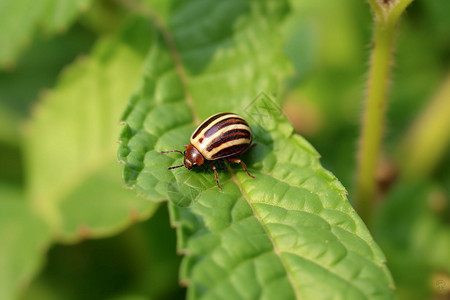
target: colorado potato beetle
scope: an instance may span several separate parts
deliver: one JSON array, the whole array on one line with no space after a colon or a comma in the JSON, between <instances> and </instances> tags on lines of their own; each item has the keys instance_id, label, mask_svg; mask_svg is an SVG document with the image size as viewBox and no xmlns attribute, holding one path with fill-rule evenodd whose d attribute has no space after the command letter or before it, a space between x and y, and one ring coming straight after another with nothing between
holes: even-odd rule
<instances>
[{"instance_id":1,"label":"colorado potato beetle","mask_svg":"<svg viewBox=\"0 0 450 300\"><path fill-rule=\"evenodd\" d=\"M167 168L170 170L184 166L189 170L194 167L203 165L206 160L214 171L216 181L220 190L222 188L219 183L217 171L216 167L212 161L224 159L234 163L240 163L250 177L256 178L249 173L245 164L240 158L233 157L244 153L252 147L252 134L251 129L247 122L240 116L233 113L225 112L213 115L201 123L195 130L191 136L189 145L185 145L186 149L184 152L178 150L164 151L160 153L178 152L184 155L184 164Z\"/></svg>"}]
</instances>

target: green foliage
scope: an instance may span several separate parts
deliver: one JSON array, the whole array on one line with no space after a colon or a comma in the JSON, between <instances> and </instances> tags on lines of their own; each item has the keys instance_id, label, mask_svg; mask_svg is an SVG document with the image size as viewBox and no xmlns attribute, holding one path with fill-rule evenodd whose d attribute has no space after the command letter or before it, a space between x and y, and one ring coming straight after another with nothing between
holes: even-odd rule
<instances>
[{"instance_id":1,"label":"green foliage","mask_svg":"<svg viewBox=\"0 0 450 300\"><path fill-rule=\"evenodd\" d=\"M25 155L27 162L30 201L38 208L55 233L65 240L74 240L81 236L102 235L116 230L133 220L145 217L153 210L154 206L134 198L131 192L123 189L115 174L119 169L115 159L115 134L124 98L130 93L138 75L125 77L122 75L136 73L139 69L148 40L140 38L146 34L146 21L139 21L132 24L122 32L118 40L100 42L89 59L82 60L67 70L54 90L48 95L42 105L35 109L35 116L32 122L28 124ZM134 32L134 37L129 37L129 31Z\"/></svg>"},{"instance_id":2,"label":"green foliage","mask_svg":"<svg viewBox=\"0 0 450 300\"><path fill-rule=\"evenodd\" d=\"M378 45L372 41L380 24L393 21L411 0L379 1L304 1L110 0L25 1L0 0L0 143L0 299L179 299L216 298L315 299L392 299L394 295L401 299L447 299L450 292L449 235L450 140L445 125L448 119L448 60L450 31L447 0L414 1L396 29L396 44L383 49L381 54L393 53L392 76L380 75L379 82L389 82L386 123L373 126L378 130L385 126L385 141L381 142L382 160L378 165L376 192L380 205L369 209L375 241L346 198L354 199L356 149L368 69L367 62ZM233 111L245 117L252 127L256 146L241 156L256 179L249 178L239 165L217 162L221 191L217 187L212 170L207 165L191 170L166 168L183 163L180 153L160 154L161 150L182 150L196 124L218 111ZM383 94L387 90L375 88L375 93Z\"/></svg>"},{"instance_id":3,"label":"green foliage","mask_svg":"<svg viewBox=\"0 0 450 300\"><path fill-rule=\"evenodd\" d=\"M43 263L43 254L47 247L50 241L50 231L48 227L30 208L26 203L20 189L16 188L0 183L0 239L1 243L0 252L0 299L13 299L19 289L23 288L37 272Z\"/></svg>"},{"instance_id":4,"label":"green foliage","mask_svg":"<svg viewBox=\"0 0 450 300\"><path fill-rule=\"evenodd\" d=\"M21 216L26 219L30 210L35 212L34 218L28 217L35 225L25 223L17 241L12 239L11 226L4 227L8 245L12 246L7 256L12 262L20 262L25 265L19 273L12 264L2 264L2 270L7 278L18 282L7 287L13 288L27 280L40 264L44 249L28 244L49 242L50 233L60 241L73 242L89 237L99 237L113 234L137 220L149 217L155 209L156 205L136 198L132 192L123 188L120 177L120 168L116 160L116 137L119 126L118 121L126 98L131 92L138 77L148 43L146 36L147 20L135 20L126 25L116 38L106 38L100 41L89 58L81 59L65 71L54 90L45 95L45 99L34 111L33 119L27 123L24 153L26 168L26 200L16 204L9 204L13 199L1 204L10 206L19 212L5 215L10 218L16 216L16 222L21 222ZM13 249L25 249L21 253ZM5 213L12 211L6 206ZM34 238L27 242L28 235ZM122 76L129 73L135 76ZM9 218L1 221L11 222Z\"/></svg>"},{"instance_id":5,"label":"green foliage","mask_svg":"<svg viewBox=\"0 0 450 300\"><path fill-rule=\"evenodd\" d=\"M397 186L380 210L375 229L376 236L381 245L391 259L389 265L393 273L398 279L396 283L399 294L403 299L414 298L427 298L439 279L435 279L431 287L428 281L436 270L449 274L450 270L450 228L445 220L448 215L448 201L443 190L438 187L426 182L419 182L414 185L407 183L402 183Z\"/></svg>"},{"instance_id":6,"label":"green foliage","mask_svg":"<svg viewBox=\"0 0 450 300\"><path fill-rule=\"evenodd\" d=\"M116 299L179 299L184 293L183 289L178 285L178 270L181 257L176 255L176 239L175 232L170 227L167 208L161 206L150 219L133 225L126 230L109 238L88 240L75 245L57 245L51 248L48 255L48 262L37 279L33 281L24 296L23 300L46 299L97 299L101 298Z\"/></svg>"},{"instance_id":7,"label":"green foliage","mask_svg":"<svg viewBox=\"0 0 450 300\"><path fill-rule=\"evenodd\" d=\"M89 0L75 0L67 1L49 0L35 1L31 3L25 0L0 0L0 28L3 28L0 32L0 44L5 46L0 47L0 66L11 65L27 43L28 44L33 40L38 25L45 29L47 32L52 33L65 30L80 12L88 7L91 1Z\"/></svg>"},{"instance_id":8,"label":"green foliage","mask_svg":"<svg viewBox=\"0 0 450 300\"><path fill-rule=\"evenodd\" d=\"M276 104L264 95L251 99L256 87L260 90L271 90L283 70L272 68L263 73L258 71L269 65L282 65L284 55L276 50L280 45L274 21L285 11L283 7L268 8L255 4L249 7L211 5L211 15L220 9L221 13L232 16L239 14L233 31L211 32L190 40L190 48L184 50L182 42L186 41L190 30L168 21L170 35L175 37L175 47L181 58L181 63L171 57L170 43L161 38L153 44L139 88L132 97L124 116L119 159L125 164L123 174L126 183L151 200L158 201L169 198L172 221L178 228L179 250L187 255L183 262L181 278L188 286L188 296L194 299L200 298L213 299L228 297L249 299L259 297L272 300L276 296L283 299L300 298L328 299L334 297L352 299L375 298L386 299L393 296L391 276L384 265L384 256L372 240L365 226L348 203L345 190L337 180L320 166L317 153L305 140L294 134L291 125L281 117ZM204 117L221 110L246 114L255 130L255 146L246 157L256 180L227 166L219 173L223 191L219 191L209 171L165 170L178 157L161 155L159 151L179 148L186 143L194 127L193 120L198 115ZM190 14L200 14L204 7L173 11L173 19L182 24ZM212 59L207 68L200 73L189 64L198 65L198 58L190 53L201 53ZM221 54L209 53L220 50L210 46L217 40L229 41ZM266 51L256 55L251 49L264 46ZM177 71L178 62L187 70L186 74ZM216 83L223 73L227 78ZM259 119L258 113L266 114L264 119ZM251 37L256 35L262 38L255 41ZM191 108L189 98L194 99Z\"/></svg>"}]
</instances>

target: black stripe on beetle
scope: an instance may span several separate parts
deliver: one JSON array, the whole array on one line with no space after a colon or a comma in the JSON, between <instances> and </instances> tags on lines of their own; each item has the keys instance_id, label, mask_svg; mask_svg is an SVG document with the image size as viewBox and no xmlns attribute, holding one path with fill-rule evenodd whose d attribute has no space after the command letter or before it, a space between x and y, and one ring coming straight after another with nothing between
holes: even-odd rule
<instances>
[{"instance_id":1,"label":"black stripe on beetle","mask_svg":"<svg viewBox=\"0 0 450 300\"><path fill-rule=\"evenodd\" d=\"M197 136L198 134L209 125L217 119L221 117L222 116L229 114L230 113L219 113L217 114L216 114L207 119L203 122L197 128L194 132L192 136L192 138L198 137Z\"/></svg>"},{"instance_id":2,"label":"black stripe on beetle","mask_svg":"<svg viewBox=\"0 0 450 300\"><path fill-rule=\"evenodd\" d=\"M219 130L223 128L228 126L232 126L238 124L248 125L245 120L241 119L233 118L227 118L229 119L224 119L214 126L208 129L204 134L205 137L208 137L214 134Z\"/></svg>"},{"instance_id":3,"label":"black stripe on beetle","mask_svg":"<svg viewBox=\"0 0 450 300\"><path fill-rule=\"evenodd\" d=\"M219 113L210 117L201 123L194 131L190 139L190 145L186 146L186 151L182 152L178 150L166 151L160 153L177 152L184 155L184 164L176 166L170 167L168 169L178 168L184 166L189 170L193 167L200 166L206 161L210 164L211 168L214 170L216 182L219 188L222 189L218 180L217 170L213 163L214 160L225 159L231 162L240 163L250 177L256 178L250 174L244 162L234 156L242 154L251 148L252 144L252 134L251 129L246 121L238 115L233 113Z\"/></svg>"},{"instance_id":4,"label":"black stripe on beetle","mask_svg":"<svg viewBox=\"0 0 450 300\"><path fill-rule=\"evenodd\" d=\"M223 145L223 144L228 142L231 141L235 141L239 144L243 144L249 145L250 144L246 141L251 141L251 134L248 130L242 129L233 129L226 131L217 137L213 140L210 143L206 149L207 152L211 152L212 150L217 149ZM239 139L244 139L243 143Z\"/></svg>"},{"instance_id":5,"label":"black stripe on beetle","mask_svg":"<svg viewBox=\"0 0 450 300\"><path fill-rule=\"evenodd\" d=\"M222 150L218 152L214 155L213 156L214 159L219 159L217 158L224 157L238 155L245 152L249 149L251 145L235 145Z\"/></svg>"}]
</instances>

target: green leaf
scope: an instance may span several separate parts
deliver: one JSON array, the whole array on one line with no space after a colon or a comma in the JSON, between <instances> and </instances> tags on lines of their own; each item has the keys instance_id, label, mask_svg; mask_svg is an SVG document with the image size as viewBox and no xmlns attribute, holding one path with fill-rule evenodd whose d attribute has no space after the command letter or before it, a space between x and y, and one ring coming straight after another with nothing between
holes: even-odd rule
<instances>
[{"instance_id":1,"label":"green leaf","mask_svg":"<svg viewBox=\"0 0 450 300\"><path fill-rule=\"evenodd\" d=\"M49 244L51 236L49 228L43 220L36 215L30 207L24 200L24 196L20 189L14 187L10 184L0 183L0 239L1 243L0 252L0 299L16 299L21 288L24 288L39 269L43 263L43 254Z\"/></svg>"},{"instance_id":2,"label":"green leaf","mask_svg":"<svg viewBox=\"0 0 450 300\"><path fill-rule=\"evenodd\" d=\"M281 1L230 1L222 2L192 1L184 4L174 2L170 10L159 4L155 13L164 21L156 21L158 28L138 90L131 98L123 117L123 127L118 157L124 163L123 176L125 183L154 202L169 199L172 222L177 227L179 251L186 254L182 264L181 279L188 287L188 299L295 299L393 299L393 283L382 253L371 237L366 227L348 202L345 189L333 175L321 167L318 154L309 143L294 133L291 125L285 119L269 94L279 89L280 80L289 75L278 29L288 11L286 3ZM233 111L247 117L254 131L256 146L243 157L256 179L252 179L240 168L219 163L219 177L223 190L217 188L212 171L206 167L191 171L181 168L168 171L167 167L180 164L182 159L178 153L163 155L158 151L176 149L181 150L199 121L218 111Z\"/></svg>"},{"instance_id":3,"label":"green leaf","mask_svg":"<svg viewBox=\"0 0 450 300\"><path fill-rule=\"evenodd\" d=\"M28 186L30 199L58 237L63 240L72 241L81 237L105 235L110 234L136 220L145 218L153 212L156 207L152 203L141 201L130 191L123 189L119 178L115 175L121 169L115 158L115 151L120 111L138 79L140 70L148 45L148 23L142 20L130 22L122 31L117 38L100 41L91 56L79 61L65 71L56 88L47 95L41 105L36 108L33 119L29 124L25 150Z\"/></svg>"},{"instance_id":4,"label":"green leaf","mask_svg":"<svg viewBox=\"0 0 450 300\"><path fill-rule=\"evenodd\" d=\"M438 282L431 277L439 272L450 273L450 228L446 220L448 212L448 198L443 190L435 185L425 181L403 181L398 183L384 202L378 214L374 228L374 233L389 259L389 265L398 286L399 299L421 298L426 299L432 298L431 288L436 288Z\"/></svg>"},{"instance_id":5,"label":"green leaf","mask_svg":"<svg viewBox=\"0 0 450 300\"><path fill-rule=\"evenodd\" d=\"M81 11L87 9L92 0L67 0L63 1L53 0L43 0L30 2L25 0L0 0L0 46L0 66L4 66L12 64L15 59L25 46L31 42L38 26L39 25L43 26L48 32L52 33L64 31Z\"/></svg>"}]
</instances>

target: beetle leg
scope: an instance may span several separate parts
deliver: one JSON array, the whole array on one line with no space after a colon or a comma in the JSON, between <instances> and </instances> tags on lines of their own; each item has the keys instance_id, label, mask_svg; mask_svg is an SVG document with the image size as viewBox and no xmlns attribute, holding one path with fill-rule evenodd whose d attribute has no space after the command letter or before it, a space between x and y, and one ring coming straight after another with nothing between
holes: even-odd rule
<instances>
[{"instance_id":1,"label":"beetle leg","mask_svg":"<svg viewBox=\"0 0 450 300\"><path fill-rule=\"evenodd\" d=\"M168 170L174 169L177 168L182 167L185 165L183 164L184 165L180 165L169 167L168 166Z\"/></svg>"},{"instance_id":2,"label":"beetle leg","mask_svg":"<svg viewBox=\"0 0 450 300\"><path fill-rule=\"evenodd\" d=\"M163 151L159 152L162 154L166 153L177 152L183 154L183 152L178 150L170 150L168 151Z\"/></svg>"},{"instance_id":3,"label":"beetle leg","mask_svg":"<svg viewBox=\"0 0 450 300\"><path fill-rule=\"evenodd\" d=\"M227 158L228 161L235 163L239 163L241 164L243 168L247 173L250 177L255 178L255 176L251 175L247 169L246 165L245 164L241 159L235 158Z\"/></svg>"},{"instance_id":4,"label":"beetle leg","mask_svg":"<svg viewBox=\"0 0 450 300\"><path fill-rule=\"evenodd\" d=\"M219 188L219 189L223 189L222 188L219 183L218 178L217 169L216 171L216 166L211 162L209 162L209 163L215 174L215 179Z\"/></svg>"}]
</instances>

